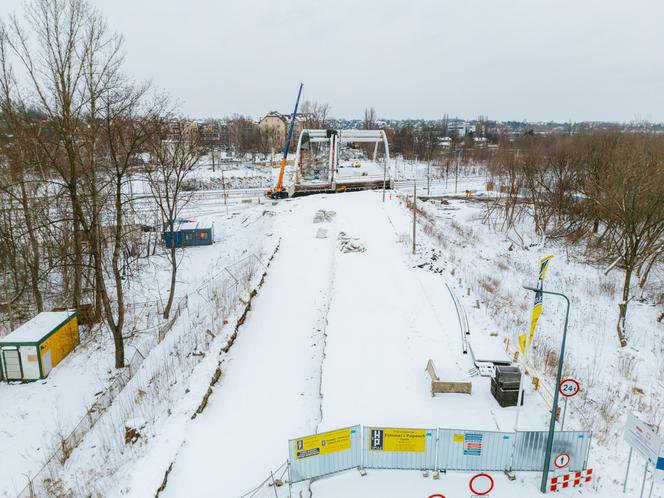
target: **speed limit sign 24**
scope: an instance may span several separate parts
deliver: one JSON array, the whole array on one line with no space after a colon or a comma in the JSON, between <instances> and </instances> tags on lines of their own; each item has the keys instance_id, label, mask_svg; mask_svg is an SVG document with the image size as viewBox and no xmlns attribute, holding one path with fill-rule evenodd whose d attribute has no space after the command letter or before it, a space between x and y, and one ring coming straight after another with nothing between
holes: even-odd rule
<instances>
[{"instance_id":1,"label":"speed limit sign 24","mask_svg":"<svg viewBox=\"0 0 664 498\"><path fill-rule=\"evenodd\" d=\"M569 378L562 381L560 385L560 393L562 396L569 397L575 396L580 390L580 386L578 382L573 379Z\"/></svg>"}]
</instances>

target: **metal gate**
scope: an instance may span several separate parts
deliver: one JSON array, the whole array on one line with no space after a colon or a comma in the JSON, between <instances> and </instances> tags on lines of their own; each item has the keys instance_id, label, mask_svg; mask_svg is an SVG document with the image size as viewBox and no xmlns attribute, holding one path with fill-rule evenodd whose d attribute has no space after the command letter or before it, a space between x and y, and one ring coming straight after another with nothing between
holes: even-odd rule
<instances>
[{"instance_id":1,"label":"metal gate","mask_svg":"<svg viewBox=\"0 0 664 498\"><path fill-rule=\"evenodd\" d=\"M548 435L548 431L517 432L512 470L519 471L537 471L542 469L544 465L544 456ZM554 469L553 461L558 454L567 453L570 458L570 462L566 470L573 472L585 470L591 441L591 433L582 431L566 431L564 432L555 432L551 457L550 468Z\"/></svg>"},{"instance_id":2,"label":"metal gate","mask_svg":"<svg viewBox=\"0 0 664 498\"><path fill-rule=\"evenodd\" d=\"M4 368L7 380L23 380L23 375L20 354L18 348L3 348L2 351Z\"/></svg>"},{"instance_id":3,"label":"metal gate","mask_svg":"<svg viewBox=\"0 0 664 498\"><path fill-rule=\"evenodd\" d=\"M439 429L438 457L437 468L441 470L468 470L499 471L508 469L514 444L514 433L508 432L474 431L450 429Z\"/></svg>"}]
</instances>

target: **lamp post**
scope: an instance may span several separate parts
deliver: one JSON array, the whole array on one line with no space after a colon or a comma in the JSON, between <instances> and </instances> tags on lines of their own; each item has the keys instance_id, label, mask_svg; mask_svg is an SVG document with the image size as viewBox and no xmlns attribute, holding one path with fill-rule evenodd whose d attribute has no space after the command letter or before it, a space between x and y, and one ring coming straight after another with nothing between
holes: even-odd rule
<instances>
[{"instance_id":1,"label":"lamp post","mask_svg":"<svg viewBox=\"0 0 664 498\"><path fill-rule=\"evenodd\" d=\"M524 289L539 293L558 296L564 298L566 302L566 310L564 328L556 380L549 430L546 447L542 479L540 489L542 493L546 493L548 480L548 476L554 436L556 417L559 395L559 387L562 380L562 374L569 314L570 302L567 296L561 293L544 290L528 286L523 286Z\"/></svg>"}]
</instances>

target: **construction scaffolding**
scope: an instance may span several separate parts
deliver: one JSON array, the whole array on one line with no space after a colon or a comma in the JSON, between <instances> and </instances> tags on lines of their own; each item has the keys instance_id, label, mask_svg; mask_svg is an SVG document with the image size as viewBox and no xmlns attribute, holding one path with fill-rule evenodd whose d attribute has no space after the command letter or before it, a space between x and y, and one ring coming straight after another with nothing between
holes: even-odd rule
<instances>
[{"instance_id":1,"label":"construction scaffolding","mask_svg":"<svg viewBox=\"0 0 664 498\"><path fill-rule=\"evenodd\" d=\"M363 130L305 129L300 133L292 167L288 173L288 187L289 197L307 195L317 193L329 193L384 188L391 188L391 179L389 163L389 146L385 132L381 130ZM374 144L370 160L367 163L365 150L353 148L359 144Z\"/></svg>"}]
</instances>

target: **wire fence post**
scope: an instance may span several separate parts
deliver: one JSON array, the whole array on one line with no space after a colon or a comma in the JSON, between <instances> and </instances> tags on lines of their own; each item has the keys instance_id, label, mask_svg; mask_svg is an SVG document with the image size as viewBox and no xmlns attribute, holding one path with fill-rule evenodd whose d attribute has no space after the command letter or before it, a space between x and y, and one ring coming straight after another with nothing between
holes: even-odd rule
<instances>
[{"instance_id":1,"label":"wire fence post","mask_svg":"<svg viewBox=\"0 0 664 498\"><path fill-rule=\"evenodd\" d=\"M417 184L415 179L414 181L413 186L413 223L412 232L413 230L412 237L412 254L416 254L416 188Z\"/></svg>"},{"instance_id":2,"label":"wire fence post","mask_svg":"<svg viewBox=\"0 0 664 498\"><path fill-rule=\"evenodd\" d=\"M292 498L292 482L291 469L290 460L287 460L287 468L288 478L289 494L289 498Z\"/></svg>"},{"instance_id":3,"label":"wire fence post","mask_svg":"<svg viewBox=\"0 0 664 498\"><path fill-rule=\"evenodd\" d=\"M278 498L277 487L274 477L273 473L274 472L270 471L270 476L271 476L273 491L274 489L275 498Z\"/></svg>"}]
</instances>

